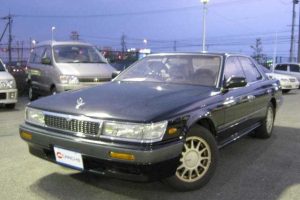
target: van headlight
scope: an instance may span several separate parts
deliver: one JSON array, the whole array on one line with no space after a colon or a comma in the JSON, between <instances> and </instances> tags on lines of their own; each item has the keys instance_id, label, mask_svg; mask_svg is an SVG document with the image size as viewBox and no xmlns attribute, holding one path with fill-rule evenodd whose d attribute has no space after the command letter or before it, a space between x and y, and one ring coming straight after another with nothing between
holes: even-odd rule
<instances>
[{"instance_id":1,"label":"van headlight","mask_svg":"<svg viewBox=\"0 0 300 200\"><path fill-rule=\"evenodd\" d=\"M60 78L61 83L64 84L78 84L79 82L78 78L76 76L68 75L61 75Z\"/></svg>"},{"instance_id":2,"label":"van headlight","mask_svg":"<svg viewBox=\"0 0 300 200\"><path fill-rule=\"evenodd\" d=\"M16 85L15 80L11 79L12 80L4 80L0 82L0 89L12 89L16 88Z\"/></svg>"},{"instance_id":3,"label":"van headlight","mask_svg":"<svg viewBox=\"0 0 300 200\"><path fill-rule=\"evenodd\" d=\"M35 124L44 126L45 124L45 120L43 111L35 109L28 107L27 107L25 111L25 119L27 122Z\"/></svg>"},{"instance_id":4,"label":"van headlight","mask_svg":"<svg viewBox=\"0 0 300 200\"><path fill-rule=\"evenodd\" d=\"M104 122L103 130L102 133L102 137L106 137L112 139L117 139L127 141L132 141L148 143L157 141L161 141L166 131L167 125L167 121L162 121L162 122L146 124L131 123L113 122Z\"/></svg>"}]
</instances>

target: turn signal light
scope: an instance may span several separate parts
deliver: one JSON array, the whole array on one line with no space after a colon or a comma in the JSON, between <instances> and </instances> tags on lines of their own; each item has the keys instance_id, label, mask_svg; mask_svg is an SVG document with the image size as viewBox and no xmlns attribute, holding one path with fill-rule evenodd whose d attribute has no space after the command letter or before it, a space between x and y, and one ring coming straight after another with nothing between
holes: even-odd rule
<instances>
[{"instance_id":1,"label":"turn signal light","mask_svg":"<svg viewBox=\"0 0 300 200\"><path fill-rule=\"evenodd\" d=\"M168 130L168 134L171 135L178 133L177 132L177 128L169 128Z\"/></svg>"},{"instance_id":2,"label":"turn signal light","mask_svg":"<svg viewBox=\"0 0 300 200\"><path fill-rule=\"evenodd\" d=\"M111 152L109 153L110 157L123 160L131 160L129 161L135 160L135 156L131 154L123 153Z\"/></svg>"},{"instance_id":3,"label":"turn signal light","mask_svg":"<svg viewBox=\"0 0 300 200\"><path fill-rule=\"evenodd\" d=\"M32 138L32 134L27 132L22 131L20 134L22 138L26 139L27 140L31 140Z\"/></svg>"}]
</instances>

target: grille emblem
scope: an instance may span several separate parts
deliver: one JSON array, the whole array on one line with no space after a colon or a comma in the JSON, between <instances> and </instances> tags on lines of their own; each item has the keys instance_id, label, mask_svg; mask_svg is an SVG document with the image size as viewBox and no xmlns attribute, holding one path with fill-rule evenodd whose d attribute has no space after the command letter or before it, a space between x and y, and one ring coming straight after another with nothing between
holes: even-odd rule
<instances>
[{"instance_id":1,"label":"grille emblem","mask_svg":"<svg viewBox=\"0 0 300 200\"><path fill-rule=\"evenodd\" d=\"M77 99L77 103L75 108L78 109L82 106L86 104L85 103L81 97Z\"/></svg>"}]
</instances>

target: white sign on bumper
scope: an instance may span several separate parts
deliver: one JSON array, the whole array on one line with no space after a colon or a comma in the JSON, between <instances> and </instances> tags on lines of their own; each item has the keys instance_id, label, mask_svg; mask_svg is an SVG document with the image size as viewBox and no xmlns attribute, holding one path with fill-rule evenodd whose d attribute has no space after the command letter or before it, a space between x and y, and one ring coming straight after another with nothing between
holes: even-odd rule
<instances>
[{"instance_id":1,"label":"white sign on bumper","mask_svg":"<svg viewBox=\"0 0 300 200\"><path fill-rule=\"evenodd\" d=\"M75 152L60 148L56 147L54 147L54 150L56 161L61 164L74 168L81 170L83 170L83 166L82 155L79 153Z\"/></svg>"}]
</instances>

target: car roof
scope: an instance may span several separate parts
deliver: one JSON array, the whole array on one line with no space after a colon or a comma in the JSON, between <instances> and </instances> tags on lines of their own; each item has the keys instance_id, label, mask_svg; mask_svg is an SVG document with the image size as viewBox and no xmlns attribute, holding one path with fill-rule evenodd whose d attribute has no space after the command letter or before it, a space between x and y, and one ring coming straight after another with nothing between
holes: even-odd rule
<instances>
[{"instance_id":1,"label":"car roof","mask_svg":"<svg viewBox=\"0 0 300 200\"><path fill-rule=\"evenodd\" d=\"M48 45L56 46L57 45L82 45L93 46L92 44L84 42L78 41L54 41L48 40L50 41L43 41L36 44L36 47Z\"/></svg>"},{"instance_id":2,"label":"car roof","mask_svg":"<svg viewBox=\"0 0 300 200\"><path fill-rule=\"evenodd\" d=\"M147 55L149 56L164 56L181 55L207 55L224 56L226 57L231 56L242 56L249 57L248 55L244 55L235 53L221 52L172 52L168 53L169 52L165 53L155 53Z\"/></svg>"}]
</instances>

